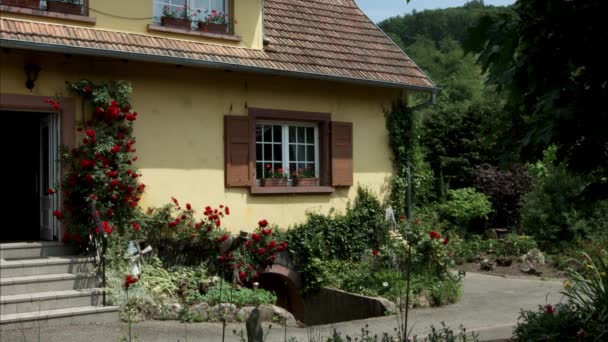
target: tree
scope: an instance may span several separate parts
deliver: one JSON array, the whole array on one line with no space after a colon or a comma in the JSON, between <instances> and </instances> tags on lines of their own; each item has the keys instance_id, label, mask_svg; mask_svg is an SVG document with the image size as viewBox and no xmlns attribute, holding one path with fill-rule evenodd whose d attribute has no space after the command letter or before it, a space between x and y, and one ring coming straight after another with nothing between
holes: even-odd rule
<instances>
[{"instance_id":1,"label":"tree","mask_svg":"<svg viewBox=\"0 0 608 342\"><path fill-rule=\"evenodd\" d=\"M599 47L608 46L608 29L604 15L608 12L608 2L600 0L580 0L574 1L552 0L520 0L507 12L484 16L472 30L466 45L468 51L480 54L478 61L489 76L488 83L497 86L498 90L508 95L506 105L514 119L523 123L523 129L512 137L524 157L537 158L542 150L552 143L558 146L558 161L565 161L569 170L582 174L590 174L595 178L594 186L588 189L590 195L607 196L608 148L608 110L605 103L608 93L608 50Z\"/></svg>"}]
</instances>

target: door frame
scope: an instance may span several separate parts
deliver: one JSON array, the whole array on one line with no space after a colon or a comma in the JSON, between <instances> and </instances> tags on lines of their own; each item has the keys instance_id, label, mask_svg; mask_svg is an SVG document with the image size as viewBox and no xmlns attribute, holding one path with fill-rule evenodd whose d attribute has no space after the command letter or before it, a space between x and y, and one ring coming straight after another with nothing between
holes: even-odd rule
<instances>
[{"instance_id":1,"label":"door frame","mask_svg":"<svg viewBox=\"0 0 608 342\"><path fill-rule=\"evenodd\" d=\"M75 147L76 127L76 99L71 97L66 97L61 99L61 108L57 111L53 110L48 104L43 101L50 96L27 95L6 93L0 93L0 110L23 111L47 113L57 113L57 119L59 122L60 140L60 144L66 146L70 149ZM58 239L61 241L63 234L63 227L59 222L58 227ZM58 176L62 175L64 171L59 164L58 169L59 171ZM62 203L60 196L55 203Z\"/></svg>"}]
</instances>

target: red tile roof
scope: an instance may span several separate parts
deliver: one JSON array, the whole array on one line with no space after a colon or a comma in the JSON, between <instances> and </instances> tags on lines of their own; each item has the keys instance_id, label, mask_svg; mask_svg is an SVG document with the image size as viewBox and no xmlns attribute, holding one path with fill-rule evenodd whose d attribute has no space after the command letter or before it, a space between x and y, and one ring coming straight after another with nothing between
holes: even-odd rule
<instances>
[{"instance_id":1,"label":"red tile roof","mask_svg":"<svg viewBox=\"0 0 608 342\"><path fill-rule=\"evenodd\" d=\"M2 46L59 52L109 56L132 59L205 66L319 79L325 79L429 90L433 90L434 84L380 29L367 18L352 0L264 0L265 33L268 43L263 50L247 49L139 34L4 18L0 18L0 41Z\"/></svg>"}]
</instances>

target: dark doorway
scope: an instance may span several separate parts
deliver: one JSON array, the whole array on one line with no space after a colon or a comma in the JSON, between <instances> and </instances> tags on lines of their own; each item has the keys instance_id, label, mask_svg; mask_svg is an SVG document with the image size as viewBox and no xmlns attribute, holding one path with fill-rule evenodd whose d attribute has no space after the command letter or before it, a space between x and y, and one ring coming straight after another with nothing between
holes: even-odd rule
<instances>
[{"instance_id":1,"label":"dark doorway","mask_svg":"<svg viewBox=\"0 0 608 342\"><path fill-rule=\"evenodd\" d=\"M2 156L2 178L4 202L3 224L0 230L0 241L23 241L40 239L40 191L46 191L46 189L40 189L40 164L41 157L40 152L41 148L40 125L41 119L49 115L44 113L8 111L0 111L0 116L4 124L4 132L1 136Z\"/></svg>"}]
</instances>

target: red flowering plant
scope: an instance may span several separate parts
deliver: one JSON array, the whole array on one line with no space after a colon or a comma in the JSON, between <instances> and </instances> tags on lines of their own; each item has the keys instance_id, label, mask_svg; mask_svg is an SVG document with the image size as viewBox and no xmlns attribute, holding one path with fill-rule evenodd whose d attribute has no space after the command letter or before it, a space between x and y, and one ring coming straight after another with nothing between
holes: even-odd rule
<instances>
[{"instance_id":1,"label":"red flowering plant","mask_svg":"<svg viewBox=\"0 0 608 342\"><path fill-rule=\"evenodd\" d=\"M233 270L240 283L250 283L259 277L260 272L262 272L273 264L276 258L277 253L282 252L287 250L288 246L286 242L277 240L267 220L263 219L258 222L258 227L249 235L244 244L243 248L232 251L218 257L218 261L222 269Z\"/></svg>"},{"instance_id":2,"label":"red flowering plant","mask_svg":"<svg viewBox=\"0 0 608 342\"><path fill-rule=\"evenodd\" d=\"M109 234L118 234L133 237L141 234L137 220L139 208L138 204L145 187L139 180L141 174L133 162L137 160L135 145L136 140L133 136L133 125L139 114L132 110L130 101L131 85L126 82L113 82L96 84L86 80L68 83L68 91L83 98L83 108L93 111L90 119L80 122L76 127L81 140L77 147L70 149L62 147L61 159L63 170L63 175L59 187L62 192L62 209L54 212L55 217L62 221L65 230L63 242L71 241L81 243L90 230L100 230L95 225L89 207L89 202L95 202L98 217L105 223L103 229ZM55 110L61 110L61 102L55 99L44 100ZM47 193L54 194L57 189L49 189Z\"/></svg>"},{"instance_id":3,"label":"red flowering plant","mask_svg":"<svg viewBox=\"0 0 608 342\"><path fill-rule=\"evenodd\" d=\"M225 217L230 215L230 209L228 206L220 205L216 209L209 206L204 207L201 218L197 218L196 211L189 202L182 206L177 198L172 197L172 202L164 207L149 210L146 222L147 230L147 238L152 243L167 239L187 241L204 242L211 249L216 250L219 245L228 238L227 233L222 230L222 221Z\"/></svg>"},{"instance_id":4,"label":"red flowering plant","mask_svg":"<svg viewBox=\"0 0 608 342\"><path fill-rule=\"evenodd\" d=\"M274 168L273 169L271 164L265 164L264 178L269 179L287 179L289 175L289 170L285 169L281 167Z\"/></svg>"}]
</instances>

